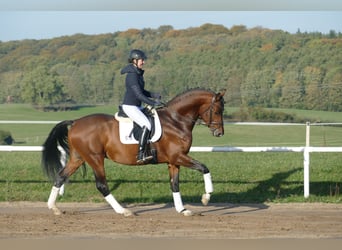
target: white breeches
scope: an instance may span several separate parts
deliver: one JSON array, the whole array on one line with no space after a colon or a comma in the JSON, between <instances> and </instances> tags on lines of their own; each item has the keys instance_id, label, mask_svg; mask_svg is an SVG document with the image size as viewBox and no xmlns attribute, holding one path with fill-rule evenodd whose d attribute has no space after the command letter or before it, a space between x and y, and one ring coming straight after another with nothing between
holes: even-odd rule
<instances>
[{"instance_id":1,"label":"white breeches","mask_svg":"<svg viewBox=\"0 0 342 250\"><path fill-rule=\"evenodd\" d=\"M135 122L141 127L145 127L144 126L150 131L151 129L151 125L148 119L138 106L131 105L122 105L122 108L123 110L127 115L130 118Z\"/></svg>"}]
</instances>

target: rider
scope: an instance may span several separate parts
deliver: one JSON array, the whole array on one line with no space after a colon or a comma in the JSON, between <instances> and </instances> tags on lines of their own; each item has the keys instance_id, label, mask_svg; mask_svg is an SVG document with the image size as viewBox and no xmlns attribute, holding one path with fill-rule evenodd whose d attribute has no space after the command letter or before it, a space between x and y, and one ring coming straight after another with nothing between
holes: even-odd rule
<instances>
[{"instance_id":1,"label":"rider","mask_svg":"<svg viewBox=\"0 0 342 250\"><path fill-rule=\"evenodd\" d=\"M125 79L126 90L122 104L122 108L126 115L139 125L142 129L141 135L139 139L139 147L137 159L137 163L144 163L154 158L146 150L146 146L147 142L151 129L151 124L149 120L141 110L142 108L142 102L152 106L156 106L160 105L160 94L151 92L144 89L145 83L143 75L144 73L143 66L147 58L144 52L140 50L134 49L130 51L128 61L129 64L121 70L121 74L126 74L126 81ZM155 100L149 99L151 98L155 98Z\"/></svg>"}]
</instances>

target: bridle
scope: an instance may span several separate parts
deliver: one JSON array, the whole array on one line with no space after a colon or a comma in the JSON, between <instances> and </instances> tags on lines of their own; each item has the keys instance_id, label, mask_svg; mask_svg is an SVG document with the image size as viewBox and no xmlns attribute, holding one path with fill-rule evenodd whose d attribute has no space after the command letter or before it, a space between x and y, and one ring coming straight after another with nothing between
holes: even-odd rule
<instances>
[{"instance_id":1,"label":"bridle","mask_svg":"<svg viewBox=\"0 0 342 250\"><path fill-rule=\"evenodd\" d=\"M205 125L212 129L211 126L214 125L223 125L223 122L217 122L212 120L213 114L213 110L215 103L216 96L214 95L212 98L210 106L198 117L201 121L200 123L201 125ZM209 111L209 122L207 123L204 122L203 118L202 118L204 114L208 113Z\"/></svg>"}]
</instances>

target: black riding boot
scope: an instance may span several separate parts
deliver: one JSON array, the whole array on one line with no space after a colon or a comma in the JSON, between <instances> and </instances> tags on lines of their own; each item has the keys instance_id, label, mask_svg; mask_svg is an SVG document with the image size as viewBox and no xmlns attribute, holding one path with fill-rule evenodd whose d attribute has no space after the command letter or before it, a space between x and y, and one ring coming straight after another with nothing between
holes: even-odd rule
<instances>
[{"instance_id":1,"label":"black riding boot","mask_svg":"<svg viewBox=\"0 0 342 250\"><path fill-rule=\"evenodd\" d=\"M146 150L146 146L150 131L144 126L142 129L142 133L139 140L139 148L137 160L137 163L142 164L140 163L145 163L153 158L153 156L148 154L148 153Z\"/></svg>"}]
</instances>

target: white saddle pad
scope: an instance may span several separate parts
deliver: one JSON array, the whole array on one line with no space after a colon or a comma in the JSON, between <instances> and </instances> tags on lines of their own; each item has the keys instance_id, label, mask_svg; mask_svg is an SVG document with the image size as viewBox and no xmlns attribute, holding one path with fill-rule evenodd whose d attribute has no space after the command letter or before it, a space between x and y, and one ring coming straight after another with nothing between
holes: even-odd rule
<instances>
[{"instance_id":1,"label":"white saddle pad","mask_svg":"<svg viewBox=\"0 0 342 250\"><path fill-rule=\"evenodd\" d=\"M119 135L121 143L126 144L138 144L139 142L134 137L133 133L131 134L134 125L132 120L130 118L122 117L118 116L118 113L115 114L115 118L119 123ZM155 126L154 133L150 141L151 142L155 142L159 140L161 136L162 132L161 126L158 114L154 108L152 112L154 116L154 120Z\"/></svg>"}]
</instances>

